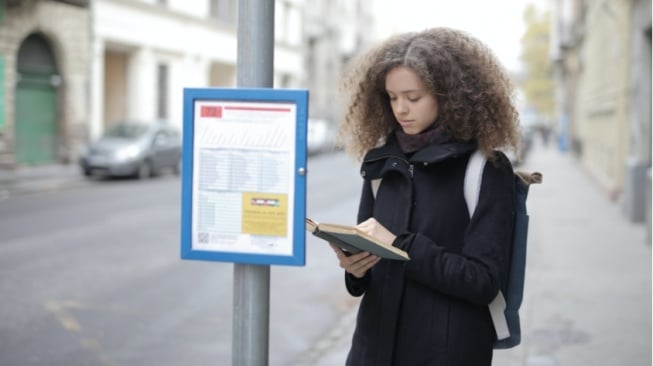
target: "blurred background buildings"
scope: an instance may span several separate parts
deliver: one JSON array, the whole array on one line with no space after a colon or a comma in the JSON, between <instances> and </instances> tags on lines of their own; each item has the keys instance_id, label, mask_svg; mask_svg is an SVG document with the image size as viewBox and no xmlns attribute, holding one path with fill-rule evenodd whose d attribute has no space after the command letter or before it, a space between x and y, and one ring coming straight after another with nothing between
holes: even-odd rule
<instances>
[{"instance_id":1,"label":"blurred background buildings","mask_svg":"<svg viewBox=\"0 0 653 366\"><path fill-rule=\"evenodd\" d=\"M648 221L650 233L651 211L651 78L651 0L612 1L598 0L554 0L552 6L551 47L550 52L553 63L555 93L555 119L559 148L564 151L569 150L579 158L588 171L613 200L621 199L624 213L633 222Z\"/></svg>"},{"instance_id":2,"label":"blurred background buildings","mask_svg":"<svg viewBox=\"0 0 653 366\"><path fill-rule=\"evenodd\" d=\"M73 163L84 145L119 120L165 121L181 127L183 87L236 87L238 0L0 0L0 169L13 169L28 165ZM526 99L522 122L554 142L559 150L576 157L611 199L621 201L624 214L634 222L651 221L651 0L547 0L546 22L528 13L524 16L530 25L522 39L524 69L513 74ZM348 0L275 0L275 37L274 88L309 88L311 120L321 120L332 134L341 113L337 84L346 61L390 30L378 22L374 8L378 1ZM538 47L546 49L546 57L528 57L528 52Z\"/></svg>"}]
</instances>

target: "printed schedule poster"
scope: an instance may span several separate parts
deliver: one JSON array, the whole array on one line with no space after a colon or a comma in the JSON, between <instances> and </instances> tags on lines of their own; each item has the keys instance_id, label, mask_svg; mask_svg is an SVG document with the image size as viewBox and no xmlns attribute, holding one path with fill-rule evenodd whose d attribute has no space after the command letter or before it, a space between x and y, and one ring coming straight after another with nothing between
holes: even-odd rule
<instances>
[{"instance_id":1,"label":"printed schedule poster","mask_svg":"<svg viewBox=\"0 0 653 366\"><path fill-rule=\"evenodd\" d=\"M192 123L184 127L184 157L188 158L187 143L191 146L192 172L188 174L185 158L183 184L192 187L188 193L185 188L181 203L190 208L181 212L190 216L190 231L183 226L189 222L182 217L182 234L190 238L182 238L182 257L188 258L266 264L304 265L304 250L305 234L303 222L305 214L305 187L307 92L269 89L206 89L218 93L216 100L200 93L190 100L185 97L185 103L192 103ZM184 248L184 239L188 241L189 247ZM192 138L186 134L192 131Z\"/></svg>"}]
</instances>

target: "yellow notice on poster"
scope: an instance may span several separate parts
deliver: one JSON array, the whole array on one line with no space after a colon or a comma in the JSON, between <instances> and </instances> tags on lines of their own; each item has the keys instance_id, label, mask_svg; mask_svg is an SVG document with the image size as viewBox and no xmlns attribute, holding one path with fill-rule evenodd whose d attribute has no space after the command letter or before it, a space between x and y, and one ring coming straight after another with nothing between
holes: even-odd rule
<instances>
[{"instance_id":1,"label":"yellow notice on poster","mask_svg":"<svg viewBox=\"0 0 653 366\"><path fill-rule=\"evenodd\" d=\"M288 206L288 198L286 194L244 192L242 195L242 233L256 235L287 237Z\"/></svg>"}]
</instances>

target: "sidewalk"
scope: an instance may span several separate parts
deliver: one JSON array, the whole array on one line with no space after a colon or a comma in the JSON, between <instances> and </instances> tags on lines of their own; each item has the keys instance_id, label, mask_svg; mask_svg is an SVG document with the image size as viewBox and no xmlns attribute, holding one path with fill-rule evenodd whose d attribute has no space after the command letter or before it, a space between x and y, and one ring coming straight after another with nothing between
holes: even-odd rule
<instances>
[{"instance_id":1,"label":"sidewalk","mask_svg":"<svg viewBox=\"0 0 653 366\"><path fill-rule=\"evenodd\" d=\"M13 196L60 189L64 187L72 186L84 182L84 178L76 164L51 164L53 165L31 166L21 167L14 169L8 169L4 168L0 169L0 200Z\"/></svg>"},{"instance_id":2,"label":"sidewalk","mask_svg":"<svg viewBox=\"0 0 653 366\"><path fill-rule=\"evenodd\" d=\"M616 365L651 366L651 244L645 242L645 225L629 223L622 214L618 204L609 201L583 169L576 159L553 148L547 149L537 146L523 169L543 172L543 184L533 186L530 191L528 206L530 216L529 247L525 296L521 310L522 328L522 344L515 349L496 351L493 364L501 366L548 366L573 365L612 366ZM302 365L326 366L343 365L349 348L355 317L356 306L308 353Z\"/></svg>"}]
</instances>

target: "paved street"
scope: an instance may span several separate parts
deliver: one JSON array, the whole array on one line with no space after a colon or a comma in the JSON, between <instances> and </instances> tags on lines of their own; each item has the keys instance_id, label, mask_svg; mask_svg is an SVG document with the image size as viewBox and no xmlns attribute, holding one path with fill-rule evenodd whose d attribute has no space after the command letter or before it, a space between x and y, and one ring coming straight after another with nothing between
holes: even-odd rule
<instances>
[{"instance_id":1,"label":"paved street","mask_svg":"<svg viewBox=\"0 0 653 366\"><path fill-rule=\"evenodd\" d=\"M180 181L177 176L167 175L145 180L123 179L84 179L74 167L45 166L37 168L23 168L11 174L5 171L0 175L0 186L3 194L0 200L0 298L5 300L0 308L0 366L49 365L53 366L204 365L229 365L232 359L233 263L180 260ZM272 266L270 273L270 306L269 365L293 365L298 363L351 306L350 296L340 290L342 275L333 251L319 238L309 236L306 241L306 267ZM307 214L322 220L353 220L360 179L355 166L342 154L327 154L309 159L307 185L311 193L307 198Z\"/></svg>"}]
</instances>

